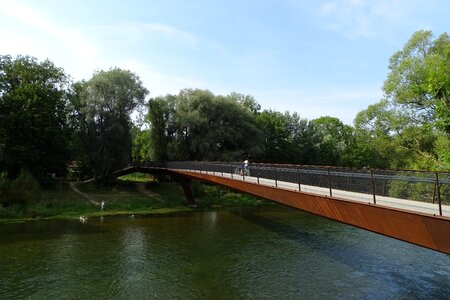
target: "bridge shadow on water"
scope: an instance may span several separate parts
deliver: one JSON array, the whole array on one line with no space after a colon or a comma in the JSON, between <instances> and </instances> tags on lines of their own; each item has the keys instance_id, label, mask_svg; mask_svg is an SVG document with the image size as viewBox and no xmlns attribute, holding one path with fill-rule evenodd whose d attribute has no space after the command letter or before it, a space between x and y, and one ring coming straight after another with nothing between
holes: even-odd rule
<instances>
[{"instance_id":1,"label":"bridge shadow on water","mask_svg":"<svg viewBox=\"0 0 450 300\"><path fill-rule=\"evenodd\" d=\"M345 265L352 272L360 273L378 283L378 288L386 287L386 291L380 292L389 295L389 291L399 291L399 296L416 298L424 296L434 299L450 299L450 263L445 255L423 248L360 229L303 212L299 212L299 218L308 218L304 223L300 222L298 226L304 224L306 228L301 228L283 221L270 216L265 216L260 213L247 211L241 212L232 212L232 214L292 242L300 247L310 251L309 255L320 255L326 261L330 261ZM419 261L422 256L428 256L427 260ZM436 259L431 264L428 255ZM331 221L335 224L326 224Z\"/></svg>"},{"instance_id":2,"label":"bridge shadow on water","mask_svg":"<svg viewBox=\"0 0 450 300\"><path fill-rule=\"evenodd\" d=\"M320 226L315 226L316 228L308 230L297 227L258 213L246 211L244 212L233 212L231 213L247 221L257 225L286 239L296 242L301 246L320 253L335 259L351 267L355 257L365 260L372 260L376 258L373 255L363 249L359 249L357 246L352 243L353 248L351 250L345 243L338 243L335 238L329 238L329 236L319 234L314 230L320 230ZM299 212L299 218L305 217L310 218L319 218L321 222L326 222L326 219L303 212ZM337 226L344 226L346 225L337 224ZM352 253L347 253L350 249ZM329 222L334 222L330 220Z\"/></svg>"}]
</instances>

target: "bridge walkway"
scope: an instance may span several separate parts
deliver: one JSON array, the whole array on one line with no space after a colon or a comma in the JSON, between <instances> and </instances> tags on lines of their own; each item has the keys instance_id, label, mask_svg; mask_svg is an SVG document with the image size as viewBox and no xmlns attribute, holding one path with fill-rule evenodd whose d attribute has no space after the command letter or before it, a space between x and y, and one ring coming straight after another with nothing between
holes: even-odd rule
<instances>
[{"instance_id":1,"label":"bridge walkway","mask_svg":"<svg viewBox=\"0 0 450 300\"><path fill-rule=\"evenodd\" d=\"M364 193L359 193L336 189L331 189L322 187L288 182L272 179L248 176L244 176L237 174L211 171L189 170L183 169L183 171L188 171L196 173L203 173L225 178L263 185L271 187L303 192L323 196L330 196L344 200L357 201L363 203L373 204L373 195ZM421 213L429 214L434 216L439 215L439 207L437 203L420 202L418 201L403 199L376 195L376 204L392 208L401 209ZM450 205L441 205L442 216L450 217Z\"/></svg>"}]
</instances>

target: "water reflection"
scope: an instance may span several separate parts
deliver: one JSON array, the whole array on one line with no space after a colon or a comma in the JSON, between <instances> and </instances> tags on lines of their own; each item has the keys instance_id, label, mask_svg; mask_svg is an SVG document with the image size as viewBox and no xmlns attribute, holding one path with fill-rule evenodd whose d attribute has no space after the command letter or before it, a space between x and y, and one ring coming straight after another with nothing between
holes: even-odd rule
<instances>
[{"instance_id":1,"label":"water reflection","mask_svg":"<svg viewBox=\"0 0 450 300\"><path fill-rule=\"evenodd\" d=\"M119 253L118 261L120 266L116 277L118 281L117 286L118 291L121 291L121 296L131 296L139 291L139 295L146 290L136 291L132 288L140 287L144 288L144 283L147 276L151 276L151 267L152 261L149 256L145 257L147 252L146 241L144 230L141 226L134 226L132 225L125 228L121 233L120 239L121 241L121 250Z\"/></svg>"},{"instance_id":2,"label":"water reflection","mask_svg":"<svg viewBox=\"0 0 450 300\"><path fill-rule=\"evenodd\" d=\"M333 298L338 299L422 298L445 299L450 298L450 261L445 255L314 216L279 207L260 209L239 209L145 217L135 216L91 218L84 224L78 220L58 222L52 221L0 226L0 299L30 298L43 299L83 298L116 299L132 298L187 299Z\"/></svg>"}]
</instances>

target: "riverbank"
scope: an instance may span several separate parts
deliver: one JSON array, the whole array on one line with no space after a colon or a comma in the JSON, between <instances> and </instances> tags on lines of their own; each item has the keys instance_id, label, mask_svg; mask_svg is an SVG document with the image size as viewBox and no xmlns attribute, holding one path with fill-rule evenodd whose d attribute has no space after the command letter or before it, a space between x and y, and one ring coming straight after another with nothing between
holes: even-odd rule
<instances>
[{"instance_id":1,"label":"riverbank","mask_svg":"<svg viewBox=\"0 0 450 300\"><path fill-rule=\"evenodd\" d=\"M233 206L257 206L272 203L260 199L234 192L227 189L192 181L191 185L198 204L194 207L186 205L182 190L177 182L159 182L146 178L124 177L108 186L96 187L93 183L71 182L57 182L52 186L42 190L38 201L31 203L26 207L15 206L5 208L0 206L0 223L23 222L47 219L73 219L117 215L160 214L201 210ZM99 203L104 202L104 208L102 211Z\"/></svg>"}]
</instances>

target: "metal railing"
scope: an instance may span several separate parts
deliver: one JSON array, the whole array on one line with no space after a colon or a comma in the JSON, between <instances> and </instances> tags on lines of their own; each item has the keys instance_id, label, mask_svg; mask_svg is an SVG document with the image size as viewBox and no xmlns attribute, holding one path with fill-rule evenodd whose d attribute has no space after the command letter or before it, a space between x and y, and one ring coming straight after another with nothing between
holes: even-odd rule
<instances>
[{"instance_id":1,"label":"metal railing","mask_svg":"<svg viewBox=\"0 0 450 300\"><path fill-rule=\"evenodd\" d=\"M227 177L251 182L324 195L402 208L403 206L414 207L415 211L443 216L450 216L450 172L417 171L409 170L358 169L339 167L329 167L305 165L291 165L252 163L249 168L249 177L236 171L240 169L241 163L235 162L207 162L183 161L181 162L170 162L163 164L152 163L151 167L157 167L181 170L189 170L202 173L210 173L217 176ZM151 166L147 163L139 163L139 166Z\"/></svg>"}]
</instances>

